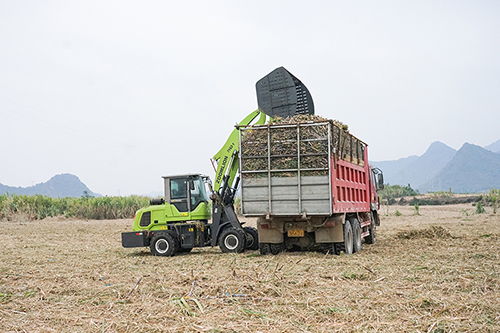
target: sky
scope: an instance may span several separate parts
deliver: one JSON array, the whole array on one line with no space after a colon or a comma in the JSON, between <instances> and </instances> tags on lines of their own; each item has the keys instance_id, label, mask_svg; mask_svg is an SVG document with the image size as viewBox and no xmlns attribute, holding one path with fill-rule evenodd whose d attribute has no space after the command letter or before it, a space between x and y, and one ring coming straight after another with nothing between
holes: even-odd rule
<instances>
[{"instance_id":1,"label":"sky","mask_svg":"<svg viewBox=\"0 0 500 333\"><path fill-rule=\"evenodd\" d=\"M162 191L164 175L192 173L215 175L210 159L224 143L236 124L258 107L254 83L277 67L283 66L304 83L312 94L317 115L342 121L349 126L350 132L369 145L369 159L373 161L393 160L413 155L422 155L433 141L440 141L457 150L466 142L485 147L500 138L500 1L302 1L286 0L220 1L16 1L0 0L0 184L24 187L47 181L56 174L69 173L76 175L94 192L109 196L139 194Z\"/></svg>"}]
</instances>

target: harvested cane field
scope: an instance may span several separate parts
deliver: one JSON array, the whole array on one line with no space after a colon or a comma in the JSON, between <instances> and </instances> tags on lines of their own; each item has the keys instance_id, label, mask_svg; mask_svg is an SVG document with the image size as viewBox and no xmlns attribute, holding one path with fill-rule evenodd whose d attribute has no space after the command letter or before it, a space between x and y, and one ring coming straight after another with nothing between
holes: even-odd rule
<instances>
[{"instance_id":1,"label":"harvested cane field","mask_svg":"<svg viewBox=\"0 0 500 333\"><path fill-rule=\"evenodd\" d=\"M418 216L412 206L391 206L382 208L377 244L363 246L362 252L348 256L301 252L285 253L275 256L260 256L256 250L239 254L222 254L218 248L195 249L191 253L169 258L151 256L149 249L123 249L119 233L131 230L131 220L78 220L58 218L30 221L1 221L0 300L0 331L5 332L335 332L500 332L500 214L493 214L486 207L486 213L474 214L475 208L469 204L458 205L420 207Z\"/></svg>"}]
</instances>

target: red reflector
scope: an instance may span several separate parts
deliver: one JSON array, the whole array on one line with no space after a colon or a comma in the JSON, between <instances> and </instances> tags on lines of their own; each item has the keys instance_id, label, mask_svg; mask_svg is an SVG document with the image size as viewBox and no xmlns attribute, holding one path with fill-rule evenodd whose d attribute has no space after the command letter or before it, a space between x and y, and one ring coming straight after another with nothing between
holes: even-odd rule
<instances>
[{"instance_id":1,"label":"red reflector","mask_svg":"<svg viewBox=\"0 0 500 333\"><path fill-rule=\"evenodd\" d=\"M335 223L331 221L325 223L325 227L334 227Z\"/></svg>"},{"instance_id":2,"label":"red reflector","mask_svg":"<svg viewBox=\"0 0 500 333\"><path fill-rule=\"evenodd\" d=\"M269 227L269 225L267 224L262 224L260 225L262 229L268 229Z\"/></svg>"},{"instance_id":3,"label":"red reflector","mask_svg":"<svg viewBox=\"0 0 500 333\"><path fill-rule=\"evenodd\" d=\"M140 233L136 233L136 235L142 235L142 233L138 232Z\"/></svg>"}]
</instances>

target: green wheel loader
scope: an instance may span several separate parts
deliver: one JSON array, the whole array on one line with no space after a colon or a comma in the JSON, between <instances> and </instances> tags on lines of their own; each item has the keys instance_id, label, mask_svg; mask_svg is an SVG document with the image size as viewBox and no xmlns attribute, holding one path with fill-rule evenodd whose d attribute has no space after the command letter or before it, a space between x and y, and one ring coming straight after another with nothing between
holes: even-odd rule
<instances>
[{"instance_id":1,"label":"green wheel loader","mask_svg":"<svg viewBox=\"0 0 500 333\"><path fill-rule=\"evenodd\" d=\"M239 175L237 177L239 141L239 131L235 128L222 148L212 159L217 164L216 179L213 188L209 177L199 174L192 174L169 176L164 176L164 198L152 199L149 206L141 209L137 212L133 222L133 232L122 233L122 246L126 248L139 247L150 247L152 254L160 256L172 256L179 252L190 252L194 247L219 246L222 252L242 252L247 249L258 250L258 234L256 229L252 227L243 227L234 210L234 199L239 182ZM263 124L266 118L264 114L259 111L254 111L239 123L239 126L245 126L255 121L256 124ZM212 207L212 214L209 208L207 192L207 187L211 193Z\"/></svg>"},{"instance_id":2,"label":"green wheel loader","mask_svg":"<svg viewBox=\"0 0 500 333\"><path fill-rule=\"evenodd\" d=\"M194 247L219 246L222 252L242 252L248 249L255 250L259 249L258 232L254 227L243 227L234 210L234 199L240 181L239 170L239 152L240 146L239 127L264 124L267 117L288 117L297 114L314 114L314 105L310 94L304 84L284 68L279 67L257 82L256 87L259 110L252 112L237 125L222 148L214 155L212 160L217 166L213 188L209 177L199 174L189 174L164 177L165 197L158 199L152 199L149 206L141 209L137 212L133 222L133 232L122 233L122 246L128 248L149 246L153 255L170 256L180 252L190 252ZM206 188L211 191L212 212L210 212Z\"/></svg>"},{"instance_id":3,"label":"green wheel loader","mask_svg":"<svg viewBox=\"0 0 500 333\"><path fill-rule=\"evenodd\" d=\"M177 253L190 252L194 247L219 246L223 252L242 252L247 249L257 250L258 246L257 232L255 228L242 226L236 216L232 202L226 202L225 207L218 203L216 194L212 195L215 218L209 223L211 216L206 188L211 186L210 179L206 176L198 174L164 176L165 198L150 200L150 206L141 209L137 212L133 222L133 231L122 234L122 247L150 247L152 254L159 256L171 256Z\"/></svg>"}]
</instances>

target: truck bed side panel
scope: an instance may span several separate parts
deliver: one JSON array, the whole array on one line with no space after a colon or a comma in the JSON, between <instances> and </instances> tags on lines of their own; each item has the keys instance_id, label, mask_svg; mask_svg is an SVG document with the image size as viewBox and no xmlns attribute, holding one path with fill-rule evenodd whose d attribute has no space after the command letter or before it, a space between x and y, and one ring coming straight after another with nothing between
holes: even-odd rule
<instances>
[{"instance_id":1,"label":"truck bed side panel","mask_svg":"<svg viewBox=\"0 0 500 333\"><path fill-rule=\"evenodd\" d=\"M323 176L301 176L299 181L298 177L272 177L269 185L268 177L256 178L244 178L242 181L242 197L245 198L242 203L242 209L244 214L249 215L264 215L270 213L277 215L300 215L305 211L309 215L330 215L330 196L328 175Z\"/></svg>"},{"instance_id":2,"label":"truck bed side panel","mask_svg":"<svg viewBox=\"0 0 500 333\"><path fill-rule=\"evenodd\" d=\"M368 163L364 167L340 160L336 163L336 168L332 173L332 184L333 206L334 213L349 212L365 212L370 210L370 204L368 174Z\"/></svg>"}]
</instances>

